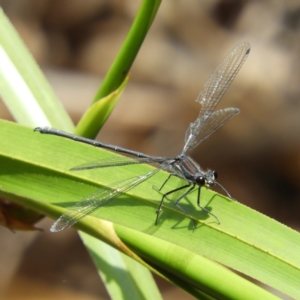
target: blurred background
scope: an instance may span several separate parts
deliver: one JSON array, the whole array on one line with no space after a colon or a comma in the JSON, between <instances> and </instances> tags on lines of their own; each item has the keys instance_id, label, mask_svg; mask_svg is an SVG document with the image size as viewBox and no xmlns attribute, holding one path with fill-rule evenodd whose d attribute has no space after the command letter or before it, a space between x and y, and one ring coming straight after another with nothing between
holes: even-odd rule
<instances>
[{"instance_id":1,"label":"blurred background","mask_svg":"<svg viewBox=\"0 0 300 300\"><path fill-rule=\"evenodd\" d=\"M154 155L169 156L178 154L183 146L184 134L189 124L197 117L200 107L195 100L204 83L221 60L240 42L248 41L252 48L247 60L218 107L234 106L241 109L241 113L190 154L205 168L211 168L218 171L220 183L239 201L295 229L299 230L300 192L300 83L300 0L287 1L273 0L254 1L240 0L164 0L150 31L130 73L131 79L116 108L98 137L101 141L122 146ZM124 40L141 1L103 0L34 0L28 1L0 0L1 5L48 79L58 97L76 124L89 104ZM67 299L109 299L88 256L75 231L71 230L58 234L51 234L48 229L53 221L44 219L38 226L45 232L13 232L0 227L1 244L0 253L0 286L4 299ZM164 299L193 299L188 294L157 278ZM5 105L0 101L0 118L13 120Z\"/></svg>"}]
</instances>

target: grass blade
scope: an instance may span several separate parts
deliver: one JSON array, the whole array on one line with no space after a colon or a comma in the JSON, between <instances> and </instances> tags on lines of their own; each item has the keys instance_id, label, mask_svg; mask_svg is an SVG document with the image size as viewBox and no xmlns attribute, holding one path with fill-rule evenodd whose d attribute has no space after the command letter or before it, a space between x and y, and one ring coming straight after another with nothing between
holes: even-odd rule
<instances>
[{"instance_id":1,"label":"grass blade","mask_svg":"<svg viewBox=\"0 0 300 300\"><path fill-rule=\"evenodd\" d=\"M92 215L98 218L87 217L81 221L75 226L96 237L99 233L98 219L102 218L175 244L194 253L200 254L246 274L263 282L295 298L299 297L300 275L300 235L291 229L234 201L203 188L201 200L203 204L219 217L221 224L216 224L215 220L195 206L195 195L191 194L187 198L188 203L182 203L185 209L199 224L194 232L191 221L175 208L173 198L166 202L158 226L154 225L155 215L161 195L152 189L152 185L159 185L167 176L165 172L161 172L130 192L98 210ZM114 154L93 147L57 137L42 135L29 129L8 122L0 121L0 166L0 195L5 196L9 199L17 201L41 211L41 206L52 208L45 212L56 219L63 210L62 207L67 207L93 192L100 187L131 176L148 172L152 167L146 165L123 167L117 169L109 168L94 171L72 172L67 171L73 166L86 162L86 156L91 160L114 156ZM178 181L174 180L168 184L167 188L171 189L178 186ZM16 136L18 136L18 144L16 145Z\"/></svg>"}]
</instances>

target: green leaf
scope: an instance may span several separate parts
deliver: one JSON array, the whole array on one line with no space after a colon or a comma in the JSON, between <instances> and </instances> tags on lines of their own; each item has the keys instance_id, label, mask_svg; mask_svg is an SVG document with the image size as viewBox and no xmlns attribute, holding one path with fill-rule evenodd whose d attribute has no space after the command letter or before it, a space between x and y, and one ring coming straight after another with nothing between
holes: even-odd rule
<instances>
[{"instance_id":1,"label":"green leaf","mask_svg":"<svg viewBox=\"0 0 300 300\"><path fill-rule=\"evenodd\" d=\"M180 286L198 299L224 299L278 299L278 298L220 265L183 247L178 246L128 228L115 225L116 231L121 238L127 245L142 257L150 264L175 283Z\"/></svg>"},{"instance_id":2,"label":"green leaf","mask_svg":"<svg viewBox=\"0 0 300 300\"><path fill-rule=\"evenodd\" d=\"M93 260L99 271L99 273L110 295L111 299L137 300L144 299L162 299L150 273L144 266L140 265L137 268L137 262L128 256L123 254L100 240L81 232L81 236L84 242L88 247ZM98 256L100 252L102 256Z\"/></svg>"},{"instance_id":3,"label":"green leaf","mask_svg":"<svg viewBox=\"0 0 300 300\"><path fill-rule=\"evenodd\" d=\"M133 63L146 36L154 19L161 2L161 0L142 0L140 6L133 23L128 33L118 54L103 81L100 88L96 94L93 101L94 103L109 95L117 89L118 89L127 76Z\"/></svg>"},{"instance_id":4,"label":"green leaf","mask_svg":"<svg viewBox=\"0 0 300 300\"><path fill-rule=\"evenodd\" d=\"M0 92L3 100L15 119L20 123L30 126L44 126L49 125L69 131L73 131L73 125L70 118L63 108L62 104L58 101L45 77L9 21L3 12L0 7Z\"/></svg>"},{"instance_id":5,"label":"green leaf","mask_svg":"<svg viewBox=\"0 0 300 300\"><path fill-rule=\"evenodd\" d=\"M75 130L75 134L82 136L91 136L95 135L95 127L98 131L98 128L104 125L107 119L117 103L122 94L123 91L128 83L129 77L127 77L117 90L116 90L107 96L101 99L101 101L95 102L85 113Z\"/></svg>"},{"instance_id":6,"label":"green leaf","mask_svg":"<svg viewBox=\"0 0 300 300\"><path fill-rule=\"evenodd\" d=\"M101 100L101 101L111 94L120 89L120 85L124 82L148 32L159 7L161 0L143 0L141 3L133 23L122 45L120 50L113 63L106 75L101 85L94 98L92 105ZM103 125L103 114L107 119L112 110L103 111L102 109L101 114L84 115L77 126L76 133L79 135L91 138L95 138Z\"/></svg>"},{"instance_id":7,"label":"green leaf","mask_svg":"<svg viewBox=\"0 0 300 300\"><path fill-rule=\"evenodd\" d=\"M221 263L261 281L293 297L299 297L300 275L299 265L300 235L287 227L240 204L210 190L202 189L201 204L211 210L219 219L222 224L218 225L214 218L199 209L195 204L196 193L191 193L180 205L197 221L197 229L193 230L192 222L179 210L174 205L174 198L166 201L158 225L154 226L155 214L162 196L151 187L154 185L158 186L168 177L166 172L159 173L123 196L102 207L93 213L93 217L86 217L75 226L94 236L99 237L102 229L98 227L99 223L98 218L102 218L175 244L193 253L197 253ZM0 195L27 205L55 218L63 211L62 207L68 207L101 187L126 178L147 172L153 168L147 165L140 165L75 172L68 172L70 168L83 163L116 155L104 150L54 136L47 136L8 122L0 121L0 128L0 189ZM178 255L178 259L183 268L189 266L190 261L187 256ZM173 180L167 183L166 190L171 190L179 186L179 180ZM225 280L226 284L235 285ZM154 254L156 249L152 249Z\"/></svg>"}]
</instances>

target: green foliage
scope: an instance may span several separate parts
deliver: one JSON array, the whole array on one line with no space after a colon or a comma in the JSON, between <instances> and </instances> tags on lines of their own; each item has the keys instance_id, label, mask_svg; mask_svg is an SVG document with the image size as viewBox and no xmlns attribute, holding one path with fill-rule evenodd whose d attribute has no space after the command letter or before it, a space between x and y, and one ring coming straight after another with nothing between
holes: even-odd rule
<instances>
[{"instance_id":1,"label":"green foliage","mask_svg":"<svg viewBox=\"0 0 300 300\"><path fill-rule=\"evenodd\" d=\"M75 226L93 236L104 239L103 230L97 220L99 218L111 221L122 226L117 228L119 237L132 247L154 267L170 273L174 263L170 263L173 256L179 269L172 275L177 277L191 266L196 267L191 261L198 253L246 274L276 288L294 295L298 292L300 274L299 269L300 262L298 254L300 246L300 237L298 233L239 203L204 188L201 195L202 203L210 209L219 217L221 224L217 224L214 218L199 209L195 204L195 194L189 195L183 206L198 224L194 231L191 221L180 210L176 209L172 200L166 201L158 226L154 226L155 214L162 196L151 186L160 184L168 174L161 172L123 196L95 211L92 217L86 217ZM55 218L62 214L63 208L74 204L97 189L119 180L147 172L153 167L146 165L140 165L89 171L75 172L66 171L71 167L86 162L87 156L90 161L114 156L115 154L83 144L57 137L44 135L10 123L1 121L0 134L4 141L0 144L1 180L1 195L29 206ZM155 256L166 251L160 249L160 242L154 248L145 242L147 235L158 238L180 247L182 250L168 253L168 257L159 258ZM133 233L128 236L123 226L143 233L143 238L134 239ZM211 267L202 269L201 264L195 268L204 272L203 278L207 278L211 272ZM180 182L175 180L168 184L168 189L176 188ZM231 280L225 284L234 290L235 280ZM14 143L16 133L20 145L27 145L22 148ZM192 275L185 274L186 281ZM221 271L214 271L216 277Z\"/></svg>"},{"instance_id":2,"label":"green foliage","mask_svg":"<svg viewBox=\"0 0 300 300\"><path fill-rule=\"evenodd\" d=\"M201 192L201 204L219 217L220 224L212 217L197 207L194 192L180 203L197 224L195 231L190 219L174 206L175 195L166 200L157 227L154 223L161 196L152 186L159 186L168 175L164 172L159 172L147 181L78 222L75 227L89 234L82 237L112 297L118 299L130 287L130 299L158 299L160 296L148 272L141 265L146 267L181 287L197 298L206 299L275 299L276 297L221 266L217 262L248 275L293 297L299 298L300 274L300 235L281 224L217 193L203 188ZM8 122L0 121L0 196L33 209L55 219L67 208L96 190L119 180L149 172L153 167L146 165L140 165L75 172L67 171L73 167L83 163L117 155L112 153L73 141L34 132L32 127L48 124L55 127L71 131L73 126L38 68L3 14L0 14L0 37L2 58L21 80L13 80L5 68L1 68L0 81L1 93L17 121L30 128ZM93 103L82 119L76 133L85 136L94 137L111 112L127 82L126 76L154 18L160 2L144 0L129 34L116 60L96 95ZM100 240L104 241L139 262L128 261L123 255L106 247ZM21 95L25 85L35 106L29 105ZM167 184L168 191L182 184L177 178ZM115 284L119 275L125 280ZM106 276L115 278L114 282L106 280ZM101 219L114 222L115 226ZM119 261L117 273L115 261Z\"/></svg>"}]
</instances>

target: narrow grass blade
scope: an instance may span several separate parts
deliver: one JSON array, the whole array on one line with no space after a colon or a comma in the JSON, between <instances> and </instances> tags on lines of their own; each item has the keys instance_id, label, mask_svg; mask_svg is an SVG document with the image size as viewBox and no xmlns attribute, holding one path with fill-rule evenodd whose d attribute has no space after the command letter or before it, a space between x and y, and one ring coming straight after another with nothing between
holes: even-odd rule
<instances>
[{"instance_id":1,"label":"narrow grass blade","mask_svg":"<svg viewBox=\"0 0 300 300\"><path fill-rule=\"evenodd\" d=\"M106 75L98 91L97 92L91 105L93 105L100 100L104 99L119 89L121 85L125 80L147 34L153 21L159 7L161 0L142 0L134 21L122 45L120 50L113 63ZM112 110L105 111L101 110L101 116L94 114L88 117L85 114L80 121L76 129L76 134L90 138L95 138L103 125L105 120L103 116L107 119ZM98 122L100 118L102 121Z\"/></svg>"},{"instance_id":2,"label":"narrow grass blade","mask_svg":"<svg viewBox=\"0 0 300 300\"><path fill-rule=\"evenodd\" d=\"M103 126L117 103L122 94L123 91L128 83L129 77L127 77L117 90L116 90L107 96L103 98L99 101L92 104L87 110L77 126L74 133L80 136L94 136L99 132L94 132L95 128L99 129L99 127Z\"/></svg>"},{"instance_id":3,"label":"narrow grass blade","mask_svg":"<svg viewBox=\"0 0 300 300\"><path fill-rule=\"evenodd\" d=\"M0 90L1 96L6 105L16 120L20 123L30 126L40 126L49 125L69 131L72 131L73 127L72 121L63 108L62 104L58 101L46 79L36 63L0 7Z\"/></svg>"},{"instance_id":4,"label":"narrow grass blade","mask_svg":"<svg viewBox=\"0 0 300 300\"><path fill-rule=\"evenodd\" d=\"M145 299L162 299L155 283L148 269L141 265L131 258L123 254L102 241L84 233L80 234L84 239L84 243L89 249L93 260L99 271L100 276L105 284L112 299L136 300Z\"/></svg>"}]
</instances>

